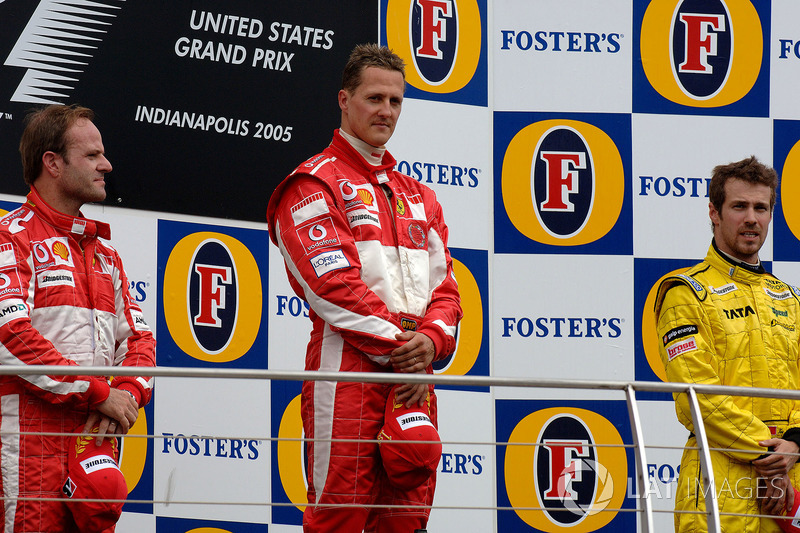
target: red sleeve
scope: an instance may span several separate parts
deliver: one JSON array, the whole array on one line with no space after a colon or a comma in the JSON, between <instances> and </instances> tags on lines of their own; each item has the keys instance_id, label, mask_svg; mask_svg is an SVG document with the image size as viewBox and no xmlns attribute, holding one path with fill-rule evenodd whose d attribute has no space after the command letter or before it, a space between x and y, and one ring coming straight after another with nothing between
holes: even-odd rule
<instances>
[{"instance_id":1,"label":"red sleeve","mask_svg":"<svg viewBox=\"0 0 800 533\"><path fill-rule=\"evenodd\" d=\"M404 343L395 339L395 335L402 331L398 319L390 313L384 303L361 279L359 255L353 235L342 208L338 204L324 182L315 178L300 175L293 178L288 186L284 185L279 191L280 197L271 202L268 218L271 236L278 245L285 260L291 283L297 294L308 302L312 310L343 337L345 341L362 351L377 363L387 365L390 352ZM304 240L315 223L329 236L322 245Z\"/></svg>"},{"instance_id":2,"label":"red sleeve","mask_svg":"<svg viewBox=\"0 0 800 533\"><path fill-rule=\"evenodd\" d=\"M114 356L114 365L129 367L152 367L156 366L155 351L155 339L143 316L141 309L131 296L128 289L129 285L121 260L117 254L116 259L118 267L119 281L115 286L115 303L118 322L116 333L116 350ZM117 376L112 379L111 386L130 392L140 407L146 405L151 400L153 385L153 378L144 376Z\"/></svg>"},{"instance_id":3,"label":"red sleeve","mask_svg":"<svg viewBox=\"0 0 800 533\"><path fill-rule=\"evenodd\" d=\"M27 301L32 271L29 263L26 259L29 255L28 244L14 240L9 233L0 232L0 279L3 289L0 295L0 365L34 365L75 366L76 363L64 357L31 323ZM54 404L63 403L86 404L91 407L105 401L109 394L109 386L102 376L52 376L30 375L20 377L20 381L35 394Z\"/></svg>"},{"instance_id":4,"label":"red sleeve","mask_svg":"<svg viewBox=\"0 0 800 533\"><path fill-rule=\"evenodd\" d=\"M418 331L430 337L435 346L435 360L444 359L455 351L457 326L462 316L458 286L453 270L452 260L447 244L449 235L449 231L444 221L442 210L432 191L430 190L431 202L434 206L430 213L428 223L429 227L428 244L431 289L430 302Z\"/></svg>"}]
</instances>

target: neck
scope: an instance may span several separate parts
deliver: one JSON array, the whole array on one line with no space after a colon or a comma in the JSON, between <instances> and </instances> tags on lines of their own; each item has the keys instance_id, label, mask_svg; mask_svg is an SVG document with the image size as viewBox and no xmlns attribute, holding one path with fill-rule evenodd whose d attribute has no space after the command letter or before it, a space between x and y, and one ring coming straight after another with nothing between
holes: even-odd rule
<instances>
[{"instance_id":1,"label":"neck","mask_svg":"<svg viewBox=\"0 0 800 533\"><path fill-rule=\"evenodd\" d=\"M342 127L339 131L343 138L372 166L378 166L382 164L383 156L386 151L385 146L379 147L375 147L367 143L351 134L347 133Z\"/></svg>"},{"instance_id":2,"label":"neck","mask_svg":"<svg viewBox=\"0 0 800 533\"><path fill-rule=\"evenodd\" d=\"M71 201L63 197L63 195L57 194L53 187L48 186L46 181L37 180L33 186L36 190L41 198L45 201L50 208L70 216L76 217L80 216L81 203L75 201Z\"/></svg>"}]
</instances>

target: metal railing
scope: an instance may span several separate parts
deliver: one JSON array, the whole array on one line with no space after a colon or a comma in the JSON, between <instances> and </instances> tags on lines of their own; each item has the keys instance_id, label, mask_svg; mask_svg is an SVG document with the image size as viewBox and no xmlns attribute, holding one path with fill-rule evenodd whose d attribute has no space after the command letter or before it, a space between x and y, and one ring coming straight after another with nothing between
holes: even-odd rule
<instances>
[{"instance_id":1,"label":"metal railing","mask_svg":"<svg viewBox=\"0 0 800 533\"><path fill-rule=\"evenodd\" d=\"M716 487L711 460L711 451L725 451L709 447L697 395L706 394L800 400L800 391L742 387L637 381L629 382L470 376L457 376L428 374L354 373L238 369L224 368L191 368L161 367L145 369L133 367L109 367L51 366L22 366L0 366L0 375L97 375L134 376L145 375L156 377L235 379L284 381L335 381L385 383L431 383L438 385L466 387L587 390L617 391L625 394L632 434L632 446L636 461L636 476L640 488L648 485L647 448L671 448L663 446L647 446L644 441L644 435L636 392L687 393L697 442L704 486ZM720 533L720 515L716 490L706 490L706 515L709 532ZM655 531L653 518L654 510L650 492L646 491L641 498L644 506L633 511L641 514L641 531L651 533ZM259 437L260 440L274 441L280 439ZM176 504L185 502L153 502L147 503L167 503ZM610 511L623 511L623 509L606 509ZM504 444L495 442L478 444ZM269 505L295 505L273 503Z\"/></svg>"}]
</instances>

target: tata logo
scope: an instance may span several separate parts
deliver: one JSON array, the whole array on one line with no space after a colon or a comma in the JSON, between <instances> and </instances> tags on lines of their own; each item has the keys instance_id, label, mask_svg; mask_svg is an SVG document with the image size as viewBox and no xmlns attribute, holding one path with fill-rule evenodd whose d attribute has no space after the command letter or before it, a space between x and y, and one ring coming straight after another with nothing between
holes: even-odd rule
<instances>
[{"instance_id":1,"label":"tata logo","mask_svg":"<svg viewBox=\"0 0 800 533\"><path fill-rule=\"evenodd\" d=\"M734 103L749 93L758 79L763 57L763 32L758 12L748 0L654 0L649 5L642 20L641 41L642 66L651 86L664 98L682 105L697 107L718 107Z\"/></svg>"},{"instance_id":2,"label":"tata logo","mask_svg":"<svg viewBox=\"0 0 800 533\"><path fill-rule=\"evenodd\" d=\"M725 315L727 319L731 319L742 318L755 314L754 308L748 305L743 308L723 309Z\"/></svg>"},{"instance_id":3,"label":"tata logo","mask_svg":"<svg viewBox=\"0 0 800 533\"><path fill-rule=\"evenodd\" d=\"M201 360L215 362L228 362L243 356L254 343L260 325L261 309L261 280L255 260L247 248L239 241L230 236L218 233L203 232L189 235L177 243L168 260L164 276L164 311L167 325L174 341L186 354Z\"/></svg>"},{"instance_id":4,"label":"tata logo","mask_svg":"<svg viewBox=\"0 0 800 533\"><path fill-rule=\"evenodd\" d=\"M406 78L409 84L421 90L437 93L452 93L464 88L474 76L481 56L483 27L479 8L476 0L387 0L385 17L387 45L415 68L406 71Z\"/></svg>"},{"instance_id":5,"label":"tata logo","mask_svg":"<svg viewBox=\"0 0 800 533\"><path fill-rule=\"evenodd\" d=\"M627 457L619 432L610 421L596 412L570 407L555 407L534 412L522 419L513 430L509 438L504 467L506 488L510 503L524 522L538 530L553 532L569 528L573 531L594 531L603 527L613 520L617 513L605 509L620 509L625 498L628 479Z\"/></svg>"},{"instance_id":6,"label":"tata logo","mask_svg":"<svg viewBox=\"0 0 800 533\"><path fill-rule=\"evenodd\" d=\"M613 227L620 215L624 199L625 184L623 162L615 144L607 134L592 124L571 120L546 120L526 126L514 136L507 148L502 166L502 199L511 223L525 236L540 243L561 246L572 246L593 242L605 236Z\"/></svg>"}]
</instances>

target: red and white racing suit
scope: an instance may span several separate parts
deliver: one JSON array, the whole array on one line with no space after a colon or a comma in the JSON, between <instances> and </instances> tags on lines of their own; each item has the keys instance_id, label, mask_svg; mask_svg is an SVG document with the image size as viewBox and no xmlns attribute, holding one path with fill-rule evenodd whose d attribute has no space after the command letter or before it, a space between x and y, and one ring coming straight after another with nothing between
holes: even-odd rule
<instances>
[{"instance_id":1,"label":"red and white racing suit","mask_svg":"<svg viewBox=\"0 0 800 533\"><path fill-rule=\"evenodd\" d=\"M47 365L134 366L151 367L155 365L155 342L138 306L128 293L128 282L118 254L104 239L111 237L108 224L79 217L68 216L48 207L33 187L24 205L0 219L0 365ZM129 391L141 407L150 401L152 382L148 377L117 376L110 381L101 376L60 376L25 375L21 376L0 376L0 458L4 512L2 532L74 532L76 527L63 501L34 501L15 498L58 498L67 475L67 449L70 437L32 435L28 432L70 433L83 426L90 411L108 398L111 387Z\"/></svg>"},{"instance_id":2,"label":"red and white racing suit","mask_svg":"<svg viewBox=\"0 0 800 533\"><path fill-rule=\"evenodd\" d=\"M447 245L448 231L433 190L394 170L395 159L386 151L379 166L370 165L336 130L332 143L320 154L301 164L272 194L267 213L270 236L283 254L292 289L310 304L313 327L306 355L306 370L373 372L392 372L388 354L405 343L394 338L405 329L423 333L433 340L437 360L454 352L456 328L461 316L460 299ZM414 507L432 505L436 474L414 491L399 491L388 484L376 443L338 442L334 439L375 439L382 427L387 396L392 384L381 384L308 381L302 385L302 415L306 438L326 439L309 444L308 497L311 504L304 514L304 531L412 531L426 526L429 509ZM405 509L375 511L358 505L408 505ZM432 388L432 419L436 425L436 406ZM323 507L328 504L349 504L357 507Z\"/></svg>"}]
</instances>

